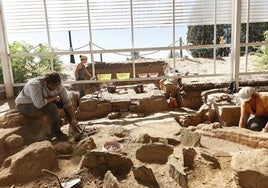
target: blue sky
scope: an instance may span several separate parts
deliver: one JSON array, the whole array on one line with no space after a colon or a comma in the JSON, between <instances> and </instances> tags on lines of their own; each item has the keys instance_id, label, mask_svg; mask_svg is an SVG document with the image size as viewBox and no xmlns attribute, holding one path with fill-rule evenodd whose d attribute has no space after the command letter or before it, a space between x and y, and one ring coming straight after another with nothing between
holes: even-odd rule
<instances>
[{"instance_id":1,"label":"blue sky","mask_svg":"<svg viewBox=\"0 0 268 188\"><path fill-rule=\"evenodd\" d=\"M166 47L172 44L173 40L173 32L172 28L143 28L134 30L134 44L136 48L157 47ZM114 30L100 30L92 31L93 43L96 44L105 49L115 49L130 48L132 47L131 40L131 31L124 29L118 29ZM47 36L45 32L37 32L33 33L8 33L9 44L14 41L24 41L29 44L36 45L36 47L39 43L48 44ZM88 44L90 40L88 31L71 31L73 48L79 50L89 50ZM50 40L53 47L56 47L60 50L69 50L69 46L68 31L62 31L54 32L52 31L50 35ZM123 61L130 57L128 52L123 55L111 54L103 54L103 61ZM140 52L140 54L147 58L166 58L169 52L165 51L165 52L152 53L149 55L143 55L151 52ZM186 38L187 27L177 27L176 30L176 40L182 37L184 43L187 43ZM69 59L69 55L62 58L64 62L68 63ZM94 57L95 61L100 61L100 55L95 55ZM75 55L76 63L80 62L79 61L79 55ZM94 47L95 50L100 48Z\"/></svg>"}]
</instances>

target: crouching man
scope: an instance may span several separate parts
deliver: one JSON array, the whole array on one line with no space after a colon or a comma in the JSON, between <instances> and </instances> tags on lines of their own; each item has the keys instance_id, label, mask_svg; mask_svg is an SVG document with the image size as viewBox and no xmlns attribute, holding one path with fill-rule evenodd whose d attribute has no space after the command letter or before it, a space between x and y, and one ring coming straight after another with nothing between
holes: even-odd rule
<instances>
[{"instance_id":1,"label":"crouching man","mask_svg":"<svg viewBox=\"0 0 268 188\"><path fill-rule=\"evenodd\" d=\"M242 128L246 128L251 130L256 131L268 132L268 95L266 94L262 94L257 92L251 87L244 87L239 91L239 95L241 103L241 114L239 122L239 127Z\"/></svg>"},{"instance_id":2,"label":"crouching man","mask_svg":"<svg viewBox=\"0 0 268 188\"><path fill-rule=\"evenodd\" d=\"M60 128L59 108L63 108L66 116L69 122L73 126L77 126L77 120L76 120L72 103L68 96L67 91L61 82L61 78L59 74L55 72L52 72L43 76L30 79L23 88L15 100L15 108L22 114L28 117L32 118L36 118L41 116L46 115L50 116L51 120L51 137L56 137L61 140L65 140L69 137L61 131Z\"/></svg>"}]
</instances>

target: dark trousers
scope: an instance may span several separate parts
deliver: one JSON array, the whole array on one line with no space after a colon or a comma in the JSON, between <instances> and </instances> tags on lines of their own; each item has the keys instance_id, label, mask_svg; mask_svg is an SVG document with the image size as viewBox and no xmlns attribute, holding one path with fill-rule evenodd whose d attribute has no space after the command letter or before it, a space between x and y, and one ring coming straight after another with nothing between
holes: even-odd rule
<instances>
[{"instance_id":1,"label":"dark trousers","mask_svg":"<svg viewBox=\"0 0 268 188\"><path fill-rule=\"evenodd\" d=\"M80 98L84 96L85 95L87 94L85 92L86 90L85 84L78 84L80 96ZM85 79L76 79L76 81L83 80Z\"/></svg>"},{"instance_id":2,"label":"dark trousers","mask_svg":"<svg viewBox=\"0 0 268 188\"><path fill-rule=\"evenodd\" d=\"M34 104L21 104L16 106L16 109L22 114L28 117L33 118L37 118L41 116L47 115L50 117L51 121L51 131L52 135L56 135L60 133L59 114L59 108L63 107L62 106L61 104L57 103L50 103L48 104L42 108L39 109L34 106ZM69 113L65 110L64 110L68 121L70 122L71 120Z\"/></svg>"},{"instance_id":3,"label":"dark trousers","mask_svg":"<svg viewBox=\"0 0 268 188\"><path fill-rule=\"evenodd\" d=\"M258 116L252 116L254 115L250 116L249 120L248 118L247 127L245 128L255 131L261 131L265 126L268 121L268 117Z\"/></svg>"}]
</instances>

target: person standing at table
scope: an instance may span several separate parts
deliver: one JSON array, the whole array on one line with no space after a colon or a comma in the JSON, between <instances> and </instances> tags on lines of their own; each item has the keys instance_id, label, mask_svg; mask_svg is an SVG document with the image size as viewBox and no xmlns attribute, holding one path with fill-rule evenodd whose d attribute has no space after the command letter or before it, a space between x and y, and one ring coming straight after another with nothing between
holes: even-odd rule
<instances>
[{"instance_id":1,"label":"person standing at table","mask_svg":"<svg viewBox=\"0 0 268 188\"><path fill-rule=\"evenodd\" d=\"M76 80L85 80L87 76L88 78L89 80L92 76L91 74L86 67L86 65L84 64L86 64L88 59L87 56L83 55L80 55L80 59L81 61L76 67L75 72L75 76Z\"/></svg>"},{"instance_id":2,"label":"person standing at table","mask_svg":"<svg viewBox=\"0 0 268 188\"><path fill-rule=\"evenodd\" d=\"M80 55L80 58L81 62L76 66L75 73L75 77L77 81L82 80L86 80L86 78L91 79L92 77L91 73L90 73L85 64L86 64L88 59L87 56L84 55ZM83 97L86 93L85 91L86 89L84 84L80 83L79 85L79 89L80 97Z\"/></svg>"}]
</instances>

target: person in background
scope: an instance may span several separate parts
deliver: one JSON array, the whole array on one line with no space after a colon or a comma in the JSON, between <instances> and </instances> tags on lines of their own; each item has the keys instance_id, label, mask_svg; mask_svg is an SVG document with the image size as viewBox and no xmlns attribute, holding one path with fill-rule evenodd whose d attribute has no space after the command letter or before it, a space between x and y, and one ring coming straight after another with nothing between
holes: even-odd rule
<instances>
[{"instance_id":1,"label":"person in background","mask_svg":"<svg viewBox=\"0 0 268 188\"><path fill-rule=\"evenodd\" d=\"M81 55L79 56L81 61L76 67L75 72L75 76L76 80L85 80L86 78L87 76L89 80L91 77L92 79L92 76L90 72L88 70L85 65L86 64L88 59L87 56L83 55Z\"/></svg>"},{"instance_id":2,"label":"person in background","mask_svg":"<svg viewBox=\"0 0 268 188\"><path fill-rule=\"evenodd\" d=\"M181 83L181 78L178 78L174 77L176 78L162 79L159 81L160 85L160 89L163 89L166 97L168 99L170 97L176 98L177 94L178 87L178 83ZM175 75L176 76L179 75L178 70L175 71ZM174 74L173 72L170 76L174 76L173 74Z\"/></svg>"},{"instance_id":3,"label":"person in background","mask_svg":"<svg viewBox=\"0 0 268 188\"><path fill-rule=\"evenodd\" d=\"M182 90L182 80L183 79L179 78L174 77L176 78L165 79L161 79L160 82L160 89L163 89L166 97L166 99L170 99L170 101L173 101L176 102L172 99L176 99L177 104L172 106L181 107L182 105L182 100L181 96L183 91ZM178 71L179 70L175 70L175 76L176 76L180 75Z\"/></svg>"},{"instance_id":4,"label":"person in background","mask_svg":"<svg viewBox=\"0 0 268 188\"><path fill-rule=\"evenodd\" d=\"M91 73L88 70L85 65L87 62L87 58L88 60L87 56L83 55L80 55L80 58L81 62L76 66L75 73L75 77L77 81L80 80L85 80L86 78L91 79L92 77ZM86 89L84 84L79 84L79 89L80 97L83 97L86 93Z\"/></svg>"},{"instance_id":5,"label":"person in background","mask_svg":"<svg viewBox=\"0 0 268 188\"><path fill-rule=\"evenodd\" d=\"M178 104L179 107L182 107L182 95L186 94L184 90L183 91L183 87L182 78L178 78L177 89L177 97L176 97Z\"/></svg>"},{"instance_id":6,"label":"person in background","mask_svg":"<svg viewBox=\"0 0 268 188\"><path fill-rule=\"evenodd\" d=\"M250 87L244 87L238 92L241 103L241 113L239 123L239 127L242 128L246 128L251 130L256 131L268 132L268 95L266 94L262 94L255 91L254 88Z\"/></svg>"},{"instance_id":7,"label":"person in background","mask_svg":"<svg viewBox=\"0 0 268 188\"><path fill-rule=\"evenodd\" d=\"M223 57L226 56L225 50L226 49L222 47L218 49L218 55L219 57ZM225 44L225 41L223 36L221 36L219 40L219 44Z\"/></svg>"},{"instance_id":8,"label":"person in background","mask_svg":"<svg viewBox=\"0 0 268 188\"><path fill-rule=\"evenodd\" d=\"M59 74L54 72L42 76L33 78L29 80L18 95L15 100L15 108L22 114L28 117L32 118L36 118L41 116L48 115L51 117L51 134L51 138L56 137L61 140L65 140L69 137L60 130L60 125L59 108L63 108L66 116L71 126L77 127L78 125L75 115L72 103L68 96L67 91L61 82L61 78Z\"/></svg>"}]
</instances>

